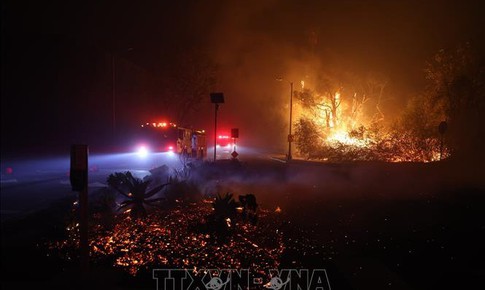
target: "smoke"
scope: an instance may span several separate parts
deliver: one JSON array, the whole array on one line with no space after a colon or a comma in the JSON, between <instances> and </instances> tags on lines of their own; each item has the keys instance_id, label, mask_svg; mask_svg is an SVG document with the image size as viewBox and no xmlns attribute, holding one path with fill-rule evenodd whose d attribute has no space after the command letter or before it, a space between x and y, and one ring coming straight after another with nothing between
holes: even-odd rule
<instances>
[{"instance_id":1,"label":"smoke","mask_svg":"<svg viewBox=\"0 0 485 290\"><path fill-rule=\"evenodd\" d=\"M217 90L223 92L225 96L225 102L219 109L219 132L230 132L230 128L239 128L240 136L240 144L247 147L260 148L282 151L285 143L288 128L289 100L289 86L276 81L277 78L284 77L287 62L294 53L294 48L276 39L261 27L267 27L263 22L260 26L254 23L260 21L267 11L271 11L279 1L247 1L240 3L229 1L221 3L213 28L208 36L208 44L209 50L218 66L218 79Z\"/></svg>"},{"instance_id":2,"label":"smoke","mask_svg":"<svg viewBox=\"0 0 485 290\"><path fill-rule=\"evenodd\" d=\"M384 75L390 80L386 89L390 102L382 104L383 109L397 110L403 103L404 96L410 92L403 89L417 76L416 72L422 68L420 60L409 62L425 44L415 39L413 46L409 46L411 36L421 38L419 24L429 21L419 17L413 25L406 21L415 15L410 4L402 3L392 4L376 1L376 7L368 7L357 1L318 3L269 0L271 1L210 1L194 6L194 26L206 27L196 29L203 34L203 45L219 66L217 90L224 93L226 99L219 111L219 131L227 131L233 128L240 128L240 141L246 146L284 152L287 139L289 120L290 82L298 89L302 80L308 81L323 71L352 74L363 80L370 75ZM214 109L207 99L201 111L206 128L210 128ZM407 51L403 50L404 45L408 47ZM284 81L278 82L278 77Z\"/></svg>"},{"instance_id":3,"label":"smoke","mask_svg":"<svg viewBox=\"0 0 485 290\"><path fill-rule=\"evenodd\" d=\"M424 83L422 71L425 61L441 48L468 38L479 35L478 19L472 11L475 3L450 2L442 3L415 1L373 1L372 5L359 1L308 1L271 0L267 1L207 1L193 7L194 25L207 28L197 30L203 34L204 44L219 66L218 90L224 92L227 101L220 109L221 126L240 128L241 142L247 142L247 146L284 149L289 121L289 83L293 82L297 88L301 80L306 80L323 71L352 74L361 80L373 75L383 75L388 81L386 88L386 101L381 108L396 115L408 97L421 89ZM276 82L276 78L283 78L284 82ZM211 107L207 102L205 112ZM453 26L448 20L453 17Z\"/></svg>"},{"instance_id":4,"label":"smoke","mask_svg":"<svg viewBox=\"0 0 485 290\"><path fill-rule=\"evenodd\" d=\"M2 45L6 58L7 85L4 94L12 97L2 103L2 130L8 134L12 149L18 147L16 140L22 138L29 144L51 132L53 137L70 134L70 130L62 128L52 129L52 116L58 116L59 124L65 124L66 114L71 123L84 123L79 126L96 140L102 135L111 134L111 61L104 58L115 50L120 52L117 59L117 121L120 129L126 123L140 123L134 119L161 112L160 106L153 105L162 100L165 83L156 79L173 61L178 52L194 48L208 53L219 66L217 90L225 93L226 103L221 106L219 117L221 129L240 128L241 141L245 146L284 152L289 121L289 81L297 84L308 76L313 76L316 68L331 71L346 71L362 77L374 72L389 77L389 87L393 100L400 102L394 109L403 104L404 97L424 84L422 70L425 62L438 50L468 41L479 41L483 48L484 34L481 1L360 1L264 0L260 1L208 0L204 1L155 1L141 5L116 3L115 5L97 3L75 10L67 4L38 5L30 4L23 5L11 3L2 13L6 22L5 40ZM211 129L214 109L207 96L198 113L193 119L194 126ZM75 115L69 109L74 99L81 104L95 104L97 112L92 114L85 105ZM127 59L147 70L142 73L129 69L123 59ZM16 127L30 126L37 123L35 134L23 134ZM25 103L34 103L24 117L16 112L25 111ZM142 80L138 86L133 86L135 75ZM128 54L120 54L125 48L135 48ZM276 78L283 78L285 82L277 82ZM97 133L90 133L96 127Z\"/></svg>"}]
</instances>

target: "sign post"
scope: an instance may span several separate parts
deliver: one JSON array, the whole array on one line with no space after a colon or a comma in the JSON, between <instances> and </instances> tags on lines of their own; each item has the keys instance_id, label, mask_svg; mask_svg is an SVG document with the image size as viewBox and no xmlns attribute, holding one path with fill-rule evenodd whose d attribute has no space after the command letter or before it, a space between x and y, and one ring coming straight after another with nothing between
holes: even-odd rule
<instances>
[{"instance_id":1,"label":"sign post","mask_svg":"<svg viewBox=\"0 0 485 290\"><path fill-rule=\"evenodd\" d=\"M71 145L71 154L70 181L73 191L79 192L79 218L80 240L79 246L80 252L80 264L82 271L87 272L89 268L89 255L88 232L88 145Z\"/></svg>"},{"instance_id":2,"label":"sign post","mask_svg":"<svg viewBox=\"0 0 485 290\"><path fill-rule=\"evenodd\" d=\"M237 128L232 128L231 131L231 138L232 136L234 146L233 151L231 155L232 155L233 159L236 159L239 154L236 151L236 143L237 139L239 136L239 129Z\"/></svg>"},{"instance_id":3,"label":"sign post","mask_svg":"<svg viewBox=\"0 0 485 290\"><path fill-rule=\"evenodd\" d=\"M217 115L219 107L219 103L220 104L224 103L224 97L223 93L212 93L210 94L211 102L215 104L215 119L214 138L214 163L216 160L216 156L217 136Z\"/></svg>"}]
</instances>

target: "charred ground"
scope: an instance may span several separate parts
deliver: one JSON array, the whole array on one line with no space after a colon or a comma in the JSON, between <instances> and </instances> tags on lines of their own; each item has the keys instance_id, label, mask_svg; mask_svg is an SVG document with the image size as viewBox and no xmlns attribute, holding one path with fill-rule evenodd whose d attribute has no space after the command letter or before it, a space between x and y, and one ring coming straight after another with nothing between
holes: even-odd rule
<instances>
[{"instance_id":1,"label":"charred ground","mask_svg":"<svg viewBox=\"0 0 485 290\"><path fill-rule=\"evenodd\" d=\"M471 178L466 179L456 173L456 164L448 163L415 164L411 163L399 164L377 163L323 164L295 161L287 164L270 161L253 160L246 162L224 162L202 164L192 172L192 179L196 181L204 198L229 192L236 195L255 194L260 210L265 213L258 223L260 227L277 230L283 235L284 251L278 256L280 268L323 268L327 270L331 287L337 289L450 289L476 286L483 282L483 267L480 259L483 255L484 208L483 179ZM74 199L54 203L50 208L19 219L2 222L2 279L3 289L22 289L45 286L51 289L77 286L98 289L154 289L155 283L151 276L151 267L161 266L153 263L131 276L123 267L113 267L114 257L92 261L90 277L85 284L79 282L81 277L76 259L69 260L48 250L45 245L49 242L67 240L66 230ZM271 235L267 230L262 237L254 237L253 241L262 242ZM92 198L92 202L100 201L96 193Z\"/></svg>"}]
</instances>

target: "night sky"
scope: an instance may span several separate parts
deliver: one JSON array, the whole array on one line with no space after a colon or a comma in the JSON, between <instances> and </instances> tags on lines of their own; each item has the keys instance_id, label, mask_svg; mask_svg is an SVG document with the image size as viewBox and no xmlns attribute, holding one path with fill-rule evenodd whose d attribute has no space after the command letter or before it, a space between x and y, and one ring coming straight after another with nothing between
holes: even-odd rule
<instances>
[{"instance_id":1,"label":"night sky","mask_svg":"<svg viewBox=\"0 0 485 290\"><path fill-rule=\"evenodd\" d=\"M270 148L272 143L284 143L286 116L284 111L289 88L275 81L278 76L296 82L308 73L309 62L317 60L320 67L345 70L361 76L371 73L385 75L390 81L389 94L393 95L394 103L389 105L390 110L402 105L407 97L423 88L424 82L422 70L426 61L441 48L452 48L467 41L480 51L485 51L485 11L483 1L360 1L356 0L334 1L285 0L255 1L186 1L92 1L2 1L2 134L2 153L35 148L63 148L73 143L108 145L112 140L112 96L111 54L116 54L117 130L118 134L149 119L169 114L166 104L170 97L164 89L170 81L167 77L183 53L201 51L218 66L215 90L223 92L227 99L220 112L222 127L239 127L247 143ZM208 95L195 112L185 122L210 130L213 120L213 108Z\"/></svg>"}]
</instances>

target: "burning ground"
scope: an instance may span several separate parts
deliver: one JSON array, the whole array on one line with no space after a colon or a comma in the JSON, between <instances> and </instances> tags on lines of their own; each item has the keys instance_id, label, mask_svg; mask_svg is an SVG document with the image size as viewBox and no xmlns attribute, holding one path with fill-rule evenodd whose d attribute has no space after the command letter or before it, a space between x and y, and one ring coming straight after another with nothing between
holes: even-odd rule
<instances>
[{"instance_id":1,"label":"burning ground","mask_svg":"<svg viewBox=\"0 0 485 290\"><path fill-rule=\"evenodd\" d=\"M359 289L373 287L377 289L421 289L462 287L476 285L484 273L480 258L483 254L484 209L483 188L477 183L468 182L446 163L408 164L367 163L361 164L311 164L295 161L289 164L260 161L254 161L237 165L218 163L192 175L193 180L206 180L199 200L164 202L160 208L149 211L145 219L133 219L130 212L121 211L112 216L104 215L100 207L101 191L92 197L91 237L90 244L93 279L92 284L100 283L110 289L153 289L155 283L150 274L153 268L176 268L197 269L215 267L248 267L262 273L269 268L323 268L327 270L331 286L341 289ZM12 265L5 270L8 275L7 286L18 285L18 267L41 265L39 271L24 273L29 278L22 280L48 285L66 285L75 281L78 270L77 253L77 220L75 200L71 200L22 222L18 221L3 228L5 249L15 249L6 253L3 265ZM216 195L226 193L231 191L235 200L241 195L254 194L258 204L258 219L255 225L242 218L240 208L230 220L223 219L226 231L221 232L209 226ZM38 232L33 239L20 239L15 229L23 229L21 236L31 237L33 227Z\"/></svg>"},{"instance_id":2,"label":"burning ground","mask_svg":"<svg viewBox=\"0 0 485 290\"><path fill-rule=\"evenodd\" d=\"M281 225L276 215L265 211L261 211L261 221L257 227L250 224L237 223L228 218L226 222L229 231L225 234L210 232L207 228L207 219L212 212L211 201L205 201L200 203L181 204L169 210L152 212L144 220L133 220L127 215L118 216L113 229L105 230L98 224L92 228L90 247L91 256L95 262L114 260L113 266L121 268L135 277L140 270L150 271L154 268L193 269L207 268L214 269L229 269L250 268L258 272L263 272L267 269L278 268L281 255L285 247L282 241ZM68 228L69 234L69 239L52 245L52 251L63 250L66 259L70 259L78 246L79 235L76 226Z\"/></svg>"}]
</instances>

